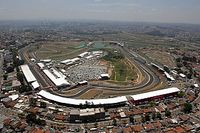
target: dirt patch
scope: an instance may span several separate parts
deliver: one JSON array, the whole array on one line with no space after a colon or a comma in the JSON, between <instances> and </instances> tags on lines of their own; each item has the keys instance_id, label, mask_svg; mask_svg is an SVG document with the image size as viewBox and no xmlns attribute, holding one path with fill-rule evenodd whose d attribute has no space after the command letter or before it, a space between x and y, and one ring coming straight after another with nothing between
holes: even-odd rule
<instances>
[{"instance_id":1,"label":"dirt patch","mask_svg":"<svg viewBox=\"0 0 200 133\"><path fill-rule=\"evenodd\" d=\"M176 66L175 60L174 60L173 56L169 53L165 51L155 50L146 50L142 52L144 53L144 54L153 60L160 63L164 65L166 65L172 68Z\"/></svg>"},{"instance_id":2,"label":"dirt patch","mask_svg":"<svg viewBox=\"0 0 200 133\"><path fill-rule=\"evenodd\" d=\"M80 96L79 98L84 99L92 99L96 97L102 93L104 91L102 90L98 90L94 89L96 90L90 90Z\"/></svg>"}]
</instances>

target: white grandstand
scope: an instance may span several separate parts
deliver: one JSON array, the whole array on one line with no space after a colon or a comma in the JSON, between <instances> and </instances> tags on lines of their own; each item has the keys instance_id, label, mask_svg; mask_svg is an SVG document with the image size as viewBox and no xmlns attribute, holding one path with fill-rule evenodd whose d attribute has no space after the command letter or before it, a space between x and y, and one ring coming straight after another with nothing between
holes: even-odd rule
<instances>
[{"instance_id":1,"label":"white grandstand","mask_svg":"<svg viewBox=\"0 0 200 133\"><path fill-rule=\"evenodd\" d=\"M92 105L105 105L118 104L128 102L128 100L126 96L121 96L112 98L102 99L85 99L87 100L80 99L76 99L63 97L56 95L50 93L44 90L41 90L38 94L38 95L43 97L49 100L64 104L73 105L79 105L89 103ZM155 91L144 93L133 95L129 96L134 100L132 101L138 101L145 100L151 98L158 98L156 97L161 96L168 95L180 92L181 91L177 88L175 87L171 87L173 88L169 88Z\"/></svg>"},{"instance_id":2,"label":"white grandstand","mask_svg":"<svg viewBox=\"0 0 200 133\"><path fill-rule=\"evenodd\" d=\"M45 98L56 102L61 103L72 105L81 105L81 104L83 105L87 103L91 103L92 105L109 104L113 104L125 102L127 101L126 96L117 97L113 98L109 98L109 100L107 99L93 99L85 100L79 99L67 98L52 94L44 90L42 90L37 94Z\"/></svg>"}]
</instances>

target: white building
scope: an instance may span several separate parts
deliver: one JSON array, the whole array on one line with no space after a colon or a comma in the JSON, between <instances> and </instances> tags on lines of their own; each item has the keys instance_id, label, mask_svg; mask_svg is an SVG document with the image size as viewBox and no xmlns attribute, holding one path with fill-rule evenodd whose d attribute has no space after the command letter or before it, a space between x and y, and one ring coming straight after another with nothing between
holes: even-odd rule
<instances>
[{"instance_id":1,"label":"white building","mask_svg":"<svg viewBox=\"0 0 200 133\"><path fill-rule=\"evenodd\" d=\"M36 81L36 79L32 73L28 65L22 65L20 66L23 73L28 83L30 83Z\"/></svg>"},{"instance_id":2,"label":"white building","mask_svg":"<svg viewBox=\"0 0 200 133\"><path fill-rule=\"evenodd\" d=\"M44 69L43 71L46 75L57 87L61 87L70 86L70 83L65 80L65 76L60 73L54 69L53 68L53 73L48 70L49 69Z\"/></svg>"}]
</instances>

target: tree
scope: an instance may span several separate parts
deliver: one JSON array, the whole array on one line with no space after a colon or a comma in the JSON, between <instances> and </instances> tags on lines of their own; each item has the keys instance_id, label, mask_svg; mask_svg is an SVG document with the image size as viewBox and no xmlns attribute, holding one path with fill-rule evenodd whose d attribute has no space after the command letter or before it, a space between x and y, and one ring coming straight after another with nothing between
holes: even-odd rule
<instances>
[{"instance_id":1,"label":"tree","mask_svg":"<svg viewBox=\"0 0 200 133\"><path fill-rule=\"evenodd\" d=\"M186 113L191 113L192 109L192 104L188 103L185 103L184 106L183 111Z\"/></svg>"},{"instance_id":2,"label":"tree","mask_svg":"<svg viewBox=\"0 0 200 133\"><path fill-rule=\"evenodd\" d=\"M26 122L30 124L37 122L36 121L36 115L32 113L31 113L27 115L26 118Z\"/></svg>"},{"instance_id":3,"label":"tree","mask_svg":"<svg viewBox=\"0 0 200 133\"><path fill-rule=\"evenodd\" d=\"M134 124L134 120L133 116L129 116L129 121L133 124Z\"/></svg>"},{"instance_id":4,"label":"tree","mask_svg":"<svg viewBox=\"0 0 200 133\"><path fill-rule=\"evenodd\" d=\"M152 115L152 119L155 120L156 119L156 115L153 111Z\"/></svg>"},{"instance_id":5,"label":"tree","mask_svg":"<svg viewBox=\"0 0 200 133\"><path fill-rule=\"evenodd\" d=\"M167 109L165 111L165 115L166 117L170 117L171 116L171 112Z\"/></svg>"},{"instance_id":6,"label":"tree","mask_svg":"<svg viewBox=\"0 0 200 133\"><path fill-rule=\"evenodd\" d=\"M162 118L160 113L159 112L156 114L157 118L161 120Z\"/></svg>"},{"instance_id":7,"label":"tree","mask_svg":"<svg viewBox=\"0 0 200 133\"><path fill-rule=\"evenodd\" d=\"M94 124L95 128L97 128L98 127L98 123L96 121Z\"/></svg>"},{"instance_id":8,"label":"tree","mask_svg":"<svg viewBox=\"0 0 200 133\"><path fill-rule=\"evenodd\" d=\"M30 98L29 102L30 106L36 106L36 99L34 98Z\"/></svg>"},{"instance_id":9,"label":"tree","mask_svg":"<svg viewBox=\"0 0 200 133\"><path fill-rule=\"evenodd\" d=\"M180 68L184 65L182 63L178 62L177 65L178 68Z\"/></svg>"},{"instance_id":10,"label":"tree","mask_svg":"<svg viewBox=\"0 0 200 133\"><path fill-rule=\"evenodd\" d=\"M188 65L187 61L183 61L183 66L188 67Z\"/></svg>"},{"instance_id":11,"label":"tree","mask_svg":"<svg viewBox=\"0 0 200 133\"><path fill-rule=\"evenodd\" d=\"M13 66L9 66L6 68L6 72L9 73L13 72L14 71L14 67Z\"/></svg>"},{"instance_id":12,"label":"tree","mask_svg":"<svg viewBox=\"0 0 200 133\"><path fill-rule=\"evenodd\" d=\"M42 108L46 108L46 103L44 102L40 102L40 107Z\"/></svg>"},{"instance_id":13,"label":"tree","mask_svg":"<svg viewBox=\"0 0 200 133\"><path fill-rule=\"evenodd\" d=\"M47 114L47 119L49 120L53 120L54 119L54 115L52 114Z\"/></svg>"},{"instance_id":14,"label":"tree","mask_svg":"<svg viewBox=\"0 0 200 133\"><path fill-rule=\"evenodd\" d=\"M21 93L28 92L32 90L31 87L30 87L26 85L22 84L22 85L19 89L20 94Z\"/></svg>"},{"instance_id":15,"label":"tree","mask_svg":"<svg viewBox=\"0 0 200 133\"><path fill-rule=\"evenodd\" d=\"M185 92L181 91L177 94L179 98L182 98L185 94Z\"/></svg>"},{"instance_id":16,"label":"tree","mask_svg":"<svg viewBox=\"0 0 200 133\"><path fill-rule=\"evenodd\" d=\"M4 74L3 77L4 80L7 80L8 76L7 74Z\"/></svg>"},{"instance_id":17,"label":"tree","mask_svg":"<svg viewBox=\"0 0 200 133\"><path fill-rule=\"evenodd\" d=\"M145 114L145 121L150 121L150 117L149 114Z\"/></svg>"},{"instance_id":18,"label":"tree","mask_svg":"<svg viewBox=\"0 0 200 133\"><path fill-rule=\"evenodd\" d=\"M41 126L45 126L46 125L46 121L44 120L39 119L41 118L37 118L36 114L31 113L27 115L26 118L26 122L30 124L34 124L33 123L37 124Z\"/></svg>"},{"instance_id":19,"label":"tree","mask_svg":"<svg viewBox=\"0 0 200 133\"><path fill-rule=\"evenodd\" d=\"M26 87L27 86L23 85L19 88L19 93L23 93L26 92Z\"/></svg>"},{"instance_id":20,"label":"tree","mask_svg":"<svg viewBox=\"0 0 200 133\"><path fill-rule=\"evenodd\" d=\"M19 67L16 67L16 71L19 72L20 71Z\"/></svg>"},{"instance_id":21,"label":"tree","mask_svg":"<svg viewBox=\"0 0 200 133\"><path fill-rule=\"evenodd\" d=\"M150 104L151 108L152 107L156 106L156 102L155 101L151 101Z\"/></svg>"},{"instance_id":22,"label":"tree","mask_svg":"<svg viewBox=\"0 0 200 133\"><path fill-rule=\"evenodd\" d=\"M115 119L114 118L112 122L113 126L117 126L117 120Z\"/></svg>"},{"instance_id":23,"label":"tree","mask_svg":"<svg viewBox=\"0 0 200 133\"><path fill-rule=\"evenodd\" d=\"M176 58L176 62L181 62L181 58Z\"/></svg>"},{"instance_id":24,"label":"tree","mask_svg":"<svg viewBox=\"0 0 200 133\"><path fill-rule=\"evenodd\" d=\"M168 73L170 73L170 69L166 66L164 66L164 70Z\"/></svg>"},{"instance_id":25,"label":"tree","mask_svg":"<svg viewBox=\"0 0 200 133\"><path fill-rule=\"evenodd\" d=\"M188 72L186 75L188 79L192 79L192 73Z\"/></svg>"},{"instance_id":26,"label":"tree","mask_svg":"<svg viewBox=\"0 0 200 133\"><path fill-rule=\"evenodd\" d=\"M39 118L35 120L35 124L37 124L41 126L45 126L46 125L46 121L44 120L42 120Z\"/></svg>"},{"instance_id":27,"label":"tree","mask_svg":"<svg viewBox=\"0 0 200 133\"><path fill-rule=\"evenodd\" d=\"M21 112L23 113L18 113L18 117L22 119L25 119L26 117L25 113Z\"/></svg>"},{"instance_id":28,"label":"tree","mask_svg":"<svg viewBox=\"0 0 200 133\"><path fill-rule=\"evenodd\" d=\"M146 121L144 116L143 115L141 116L142 122L143 123L147 122Z\"/></svg>"},{"instance_id":29,"label":"tree","mask_svg":"<svg viewBox=\"0 0 200 133\"><path fill-rule=\"evenodd\" d=\"M17 72L17 78L21 83L22 84L24 80L24 77L22 73L21 72Z\"/></svg>"}]
</instances>

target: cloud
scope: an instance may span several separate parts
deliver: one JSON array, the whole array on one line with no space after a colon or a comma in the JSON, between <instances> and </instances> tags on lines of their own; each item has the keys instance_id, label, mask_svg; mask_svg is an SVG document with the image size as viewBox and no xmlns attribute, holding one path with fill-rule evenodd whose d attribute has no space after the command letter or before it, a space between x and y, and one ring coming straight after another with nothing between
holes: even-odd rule
<instances>
[{"instance_id":1,"label":"cloud","mask_svg":"<svg viewBox=\"0 0 200 133\"><path fill-rule=\"evenodd\" d=\"M102 0L94 0L94 2L102 2Z\"/></svg>"},{"instance_id":2,"label":"cloud","mask_svg":"<svg viewBox=\"0 0 200 133\"><path fill-rule=\"evenodd\" d=\"M154 8L152 8L151 11L154 12L158 11L158 9Z\"/></svg>"},{"instance_id":3,"label":"cloud","mask_svg":"<svg viewBox=\"0 0 200 133\"><path fill-rule=\"evenodd\" d=\"M4 12L9 10L6 8L0 7L0 12Z\"/></svg>"}]
</instances>

